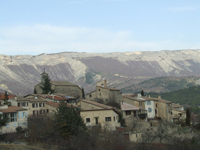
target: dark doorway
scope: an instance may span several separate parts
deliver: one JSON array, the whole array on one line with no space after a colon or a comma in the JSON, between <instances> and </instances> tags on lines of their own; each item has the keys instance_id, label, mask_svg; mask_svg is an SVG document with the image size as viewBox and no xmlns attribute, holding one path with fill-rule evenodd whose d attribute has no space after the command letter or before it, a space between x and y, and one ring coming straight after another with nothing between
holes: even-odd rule
<instances>
[{"instance_id":1,"label":"dark doorway","mask_svg":"<svg viewBox=\"0 0 200 150\"><path fill-rule=\"evenodd\" d=\"M98 125L98 118L95 118L96 125Z\"/></svg>"}]
</instances>

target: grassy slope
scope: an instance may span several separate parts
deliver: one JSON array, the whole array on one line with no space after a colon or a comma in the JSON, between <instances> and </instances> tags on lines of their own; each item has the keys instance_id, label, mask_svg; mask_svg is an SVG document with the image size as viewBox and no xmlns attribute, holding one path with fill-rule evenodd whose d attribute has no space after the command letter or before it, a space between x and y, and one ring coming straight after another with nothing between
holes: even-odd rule
<instances>
[{"instance_id":1,"label":"grassy slope","mask_svg":"<svg viewBox=\"0 0 200 150\"><path fill-rule=\"evenodd\" d=\"M185 88L196 85L195 81L200 79L199 77L157 77L159 78L155 78L147 80L146 80L138 84L132 85L128 87L122 89L120 90L124 93L128 93L141 92L139 91L144 90L146 92L163 92L161 93L173 91Z\"/></svg>"},{"instance_id":2,"label":"grassy slope","mask_svg":"<svg viewBox=\"0 0 200 150\"><path fill-rule=\"evenodd\" d=\"M200 108L198 108L198 106L200 103L200 86L193 86L191 87L182 89L175 91L164 93L147 93L151 95L151 97L158 97L156 96L161 95L162 98L173 102L176 103L183 104L187 104L192 106L193 108L191 109L195 112L200 112Z\"/></svg>"}]
</instances>

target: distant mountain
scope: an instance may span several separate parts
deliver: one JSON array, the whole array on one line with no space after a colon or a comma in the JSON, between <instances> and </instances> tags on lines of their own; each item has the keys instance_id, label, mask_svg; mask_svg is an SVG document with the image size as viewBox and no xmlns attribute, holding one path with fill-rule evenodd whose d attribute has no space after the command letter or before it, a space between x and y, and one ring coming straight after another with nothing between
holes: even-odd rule
<instances>
[{"instance_id":1,"label":"distant mountain","mask_svg":"<svg viewBox=\"0 0 200 150\"><path fill-rule=\"evenodd\" d=\"M177 90L190 87L192 86L199 85L200 83L200 77L156 77L158 78L154 78L147 80L143 81L137 84L134 84L130 86L126 87L120 90L124 93L136 93L141 92L142 89L145 92L152 92L163 93Z\"/></svg>"},{"instance_id":2,"label":"distant mountain","mask_svg":"<svg viewBox=\"0 0 200 150\"><path fill-rule=\"evenodd\" d=\"M9 91L15 94L18 93L25 94L33 92L33 86L40 82L40 73L42 73L44 69L50 76L51 80L66 80L79 85L84 88L86 92L93 90L96 82L102 79L107 79L109 85L121 89L125 87L130 86L151 78L166 76L180 77L189 76L200 76L200 50L183 50L169 51L165 50L165 51L137 52L113 53L81 53L67 52L52 54L43 54L35 56L27 55L15 55L17 56L0 55L0 89Z\"/></svg>"}]
</instances>

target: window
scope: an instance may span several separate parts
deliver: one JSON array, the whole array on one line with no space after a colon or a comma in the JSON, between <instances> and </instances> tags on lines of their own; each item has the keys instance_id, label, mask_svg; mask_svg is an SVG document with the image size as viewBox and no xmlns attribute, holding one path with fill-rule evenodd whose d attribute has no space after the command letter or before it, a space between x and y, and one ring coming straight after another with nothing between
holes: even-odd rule
<instances>
[{"instance_id":1,"label":"window","mask_svg":"<svg viewBox=\"0 0 200 150\"><path fill-rule=\"evenodd\" d=\"M100 92L100 89L99 90Z\"/></svg>"},{"instance_id":2,"label":"window","mask_svg":"<svg viewBox=\"0 0 200 150\"><path fill-rule=\"evenodd\" d=\"M126 115L131 115L131 111L126 111Z\"/></svg>"},{"instance_id":3,"label":"window","mask_svg":"<svg viewBox=\"0 0 200 150\"><path fill-rule=\"evenodd\" d=\"M8 123L6 126L7 127L9 127Z\"/></svg>"},{"instance_id":4,"label":"window","mask_svg":"<svg viewBox=\"0 0 200 150\"><path fill-rule=\"evenodd\" d=\"M111 117L105 117L105 121L107 122L111 121Z\"/></svg>"},{"instance_id":5,"label":"window","mask_svg":"<svg viewBox=\"0 0 200 150\"><path fill-rule=\"evenodd\" d=\"M134 111L134 116L136 116L136 111Z\"/></svg>"},{"instance_id":6,"label":"window","mask_svg":"<svg viewBox=\"0 0 200 150\"><path fill-rule=\"evenodd\" d=\"M49 110L47 108L46 112L49 113Z\"/></svg>"},{"instance_id":7,"label":"window","mask_svg":"<svg viewBox=\"0 0 200 150\"><path fill-rule=\"evenodd\" d=\"M90 97L92 97L92 95L90 93Z\"/></svg>"},{"instance_id":8,"label":"window","mask_svg":"<svg viewBox=\"0 0 200 150\"><path fill-rule=\"evenodd\" d=\"M45 107L45 104L43 102L43 107Z\"/></svg>"},{"instance_id":9,"label":"window","mask_svg":"<svg viewBox=\"0 0 200 150\"><path fill-rule=\"evenodd\" d=\"M18 124L19 128L21 125L19 122Z\"/></svg>"},{"instance_id":10,"label":"window","mask_svg":"<svg viewBox=\"0 0 200 150\"><path fill-rule=\"evenodd\" d=\"M20 111L18 114L18 118L20 118Z\"/></svg>"},{"instance_id":11,"label":"window","mask_svg":"<svg viewBox=\"0 0 200 150\"><path fill-rule=\"evenodd\" d=\"M43 110L40 110L40 114L42 114Z\"/></svg>"},{"instance_id":12,"label":"window","mask_svg":"<svg viewBox=\"0 0 200 150\"><path fill-rule=\"evenodd\" d=\"M17 121L17 118L16 115L17 117L16 113L10 113L10 122L14 122Z\"/></svg>"},{"instance_id":13,"label":"window","mask_svg":"<svg viewBox=\"0 0 200 150\"><path fill-rule=\"evenodd\" d=\"M90 118L86 118L86 123L90 122Z\"/></svg>"},{"instance_id":14,"label":"window","mask_svg":"<svg viewBox=\"0 0 200 150\"><path fill-rule=\"evenodd\" d=\"M42 103L39 103L39 107L42 107Z\"/></svg>"},{"instance_id":15,"label":"window","mask_svg":"<svg viewBox=\"0 0 200 150\"><path fill-rule=\"evenodd\" d=\"M20 103L18 103L18 107L20 107Z\"/></svg>"},{"instance_id":16,"label":"window","mask_svg":"<svg viewBox=\"0 0 200 150\"><path fill-rule=\"evenodd\" d=\"M114 116L114 120L115 122L115 118Z\"/></svg>"},{"instance_id":17,"label":"window","mask_svg":"<svg viewBox=\"0 0 200 150\"><path fill-rule=\"evenodd\" d=\"M33 109L35 107L35 103L33 103L32 106Z\"/></svg>"},{"instance_id":18,"label":"window","mask_svg":"<svg viewBox=\"0 0 200 150\"><path fill-rule=\"evenodd\" d=\"M34 110L33 112L33 116L37 115L36 114Z\"/></svg>"},{"instance_id":19,"label":"window","mask_svg":"<svg viewBox=\"0 0 200 150\"><path fill-rule=\"evenodd\" d=\"M148 112L152 112L152 108L148 108Z\"/></svg>"},{"instance_id":20,"label":"window","mask_svg":"<svg viewBox=\"0 0 200 150\"><path fill-rule=\"evenodd\" d=\"M22 106L26 106L26 102L22 102Z\"/></svg>"},{"instance_id":21,"label":"window","mask_svg":"<svg viewBox=\"0 0 200 150\"><path fill-rule=\"evenodd\" d=\"M43 114L45 114L45 110L43 110Z\"/></svg>"},{"instance_id":22,"label":"window","mask_svg":"<svg viewBox=\"0 0 200 150\"><path fill-rule=\"evenodd\" d=\"M157 102L156 104L156 109L157 107Z\"/></svg>"},{"instance_id":23,"label":"window","mask_svg":"<svg viewBox=\"0 0 200 150\"><path fill-rule=\"evenodd\" d=\"M22 119L25 115L25 113L24 112L20 113L22 114Z\"/></svg>"},{"instance_id":24,"label":"window","mask_svg":"<svg viewBox=\"0 0 200 150\"><path fill-rule=\"evenodd\" d=\"M28 103L27 101L27 105L28 107Z\"/></svg>"},{"instance_id":25,"label":"window","mask_svg":"<svg viewBox=\"0 0 200 150\"><path fill-rule=\"evenodd\" d=\"M26 125L25 121L24 123L23 121L23 125Z\"/></svg>"},{"instance_id":26,"label":"window","mask_svg":"<svg viewBox=\"0 0 200 150\"><path fill-rule=\"evenodd\" d=\"M16 124L13 124L14 127L16 127Z\"/></svg>"},{"instance_id":27,"label":"window","mask_svg":"<svg viewBox=\"0 0 200 150\"><path fill-rule=\"evenodd\" d=\"M101 93L98 94L101 96Z\"/></svg>"}]
</instances>

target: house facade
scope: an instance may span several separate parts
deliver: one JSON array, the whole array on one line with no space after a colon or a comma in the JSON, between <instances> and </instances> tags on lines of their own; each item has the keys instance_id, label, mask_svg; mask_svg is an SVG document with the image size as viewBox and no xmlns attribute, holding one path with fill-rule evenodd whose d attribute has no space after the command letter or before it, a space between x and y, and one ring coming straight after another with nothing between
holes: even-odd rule
<instances>
[{"instance_id":1,"label":"house facade","mask_svg":"<svg viewBox=\"0 0 200 150\"><path fill-rule=\"evenodd\" d=\"M172 103L169 101L163 99L159 96L158 98L151 98L150 96L148 97L143 97L139 94L138 96L131 96L133 97L125 96L123 97L123 101L127 103L138 107L142 110L148 111L147 112L147 117L150 119L152 119L156 117L160 117L163 120L168 120L166 121L172 122Z\"/></svg>"},{"instance_id":2,"label":"house facade","mask_svg":"<svg viewBox=\"0 0 200 150\"><path fill-rule=\"evenodd\" d=\"M96 83L96 90L91 92L87 94L86 95L86 99L92 100L94 101L103 100L103 101L105 104L109 102L110 101L114 101L120 103L122 99L122 97L121 93L119 89L113 88L107 86L107 81L105 80L101 81L100 81Z\"/></svg>"},{"instance_id":3,"label":"house facade","mask_svg":"<svg viewBox=\"0 0 200 150\"><path fill-rule=\"evenodd\" d=\"M83 120L87 127L88 126L94 126L101 125L102 128L105 128L109 130L116 130L116 127L120 127L119 118L119 113L112 107L102 104L93 101L87 100L81 100L80 103L81 106L80 115L83 119Z\"/></svg>"},{"instance_id":4,"label":"house facade","mask_svg":"<svg viewBox=\"0 0 200 150\"><path fill-rule=\"evenodd\" d=\"M28 112L27 109L15 106L9 106L5 105L0 107L0 113L2 118L8 118L8 122L7 125L0 128L0 133L9 133L16 132L16 128L19 127L26 128L27 126L27 116Z\"/></svg>"}]
</instances>

